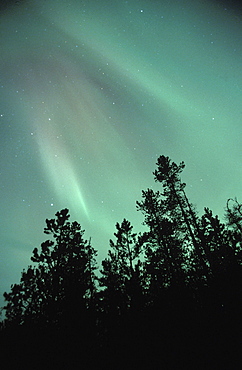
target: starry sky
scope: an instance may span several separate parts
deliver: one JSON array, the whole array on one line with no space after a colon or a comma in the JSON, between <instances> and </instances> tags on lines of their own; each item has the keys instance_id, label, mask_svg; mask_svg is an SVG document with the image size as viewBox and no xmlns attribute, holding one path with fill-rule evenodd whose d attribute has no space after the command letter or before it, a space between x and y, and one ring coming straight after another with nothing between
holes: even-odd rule
<instances>
[{"instance_id":1,"label":"starry sky","mask_svg":"<svg viewBox=\"0 0 242 370\"><path fill-rule=\"evenodd\" d=\"M15 3L0 10L0 188L1 194L0 223L0 305L3 305L2 293L9 290L12 283L19 282L21 271L29 265L33 249L48 237L43 232L46 218L53 218L55 213L63 208L70 209L71 219L80 222L87 238L92 237L92 246L98 250L99 261L105 257L117 222L121 222L124 217L131 221L136 232L143 231L142 215L136 211L136 200L141 200L141 191L149 187L159 189L152 176L158 156L166 155L176 162L184 161L186 165L182 178L187 184L187 193L200 214L207 205L222 218L227 198L236 196L242 202L242 148L241 144L242 134L242 46L241 42L242 16L237 9L228 7L226 2L175 0L126 1L122 0L58 0L46 1L29 0Z\"/></svg>"}]
</instances>

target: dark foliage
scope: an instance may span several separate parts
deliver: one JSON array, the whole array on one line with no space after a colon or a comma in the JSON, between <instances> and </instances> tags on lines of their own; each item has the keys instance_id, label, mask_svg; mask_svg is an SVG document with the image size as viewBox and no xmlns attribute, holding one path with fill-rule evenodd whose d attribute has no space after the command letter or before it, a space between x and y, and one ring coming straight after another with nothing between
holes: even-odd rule
<instances>
[{"instance_id":1,"label":"dark foliage","mask_svg":"<svg viewBox=\"0 0 242 370\"><path fill-rule=\"evenodd\" d=\"M183 162L178 165L165 156L159 156L154 174L154 179L162 185L160 191L147 190L142 192L142 200L137 203L137 210L142 212L147 230L141 234L134 233L132 224L126 219L116 225L115 239L111 240L107 258L103 260L99 278L95 274L95 260L96 252L84 237L84 232L77 222L70 223L67 209L57 212L55 219L47 220L44 232L53 238L42 243L40 251L35 247L31 260L34 264L24 270L19 284L12 285L10 293L5 293L6 306L4 307L6 319L1 323L0 338L3 352L11 368L65 368L136 369L174 369L178 368L215 369L239 368L241 364L242 326L242 294L241 233L242 207L236 199L227 201L225 224L206 207L201 218L188 199L180 176L185 166Z\"/></svg>"}]
</instances>

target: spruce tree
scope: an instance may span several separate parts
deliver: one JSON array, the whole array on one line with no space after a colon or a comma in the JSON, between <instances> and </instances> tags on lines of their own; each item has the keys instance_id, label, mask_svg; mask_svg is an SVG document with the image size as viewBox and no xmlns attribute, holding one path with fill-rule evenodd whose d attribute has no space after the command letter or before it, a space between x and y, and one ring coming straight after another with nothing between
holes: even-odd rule
<instances>
[{"instance_id":1,"label":"spruce tree","mask_svg":"<svg viewBox=\"0 0 242 370\"><path fill-rule=\"evenodd\" d=\"M27 271L22 272L20 283L12 285L10 293L4 293L4 297L7 303L4 308L6 312L6 322L9 324L39 324L49 326L58 326L72 322L76 324L80 317L91 308L93 302L95 290L95 258L96 252L91 246L89 242L83 238L84 232L76 221L71 223L68 220L70 216L67 208L57 213L55 219L46 220L45 233L51 235L53 240L48 240L42 243L40 251L35 247L31 260L36 264L28 267Z\"/></svg>"},{"instance_id":2,"label":"spruce tree","mask_svg":"<svg viewBox=\"0 0 242 370\"><path fill-rule=\"evenodd\" d=\"M142 265L140 257L141 257L141 242L136 233L133 233L133 227L128 220L124 219L121 224L117 223L116 226L117 232L114 233L116 240L110 240L110 249L108 252L108 256L102 263L101 276L99 280L100 284L103 289L102 293L104 301L104 310L108 313L114 313L115 310L118 315L126 312L132 308L137 302L136 300L138 295L141 295L142 285Z\"/></svg>"}]
</instances>

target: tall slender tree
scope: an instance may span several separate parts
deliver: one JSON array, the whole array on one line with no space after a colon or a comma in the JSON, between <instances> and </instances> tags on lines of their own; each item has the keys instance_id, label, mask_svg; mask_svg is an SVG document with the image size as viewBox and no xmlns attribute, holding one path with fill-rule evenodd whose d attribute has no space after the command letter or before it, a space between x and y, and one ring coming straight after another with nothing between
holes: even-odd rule
<instances>
[{"instance_id":1,"label":"tall slender tree","mask_svg":"<svg viewBox=\"0 0 242 370\"><path fill-rule=\"evenodd\" d=\"M151 189L142 192L142 201L137 203L137 210L140 211L144 214L144 223L148 228L149 231L143 234L145 250L145 261L146 281L148 281L150 293L156 296L160 290L173 284L177 284L184 280L184 274L183 269L185 268L184 247L181 241L179 227L176 220L171 218L167 212L167 209L165 199L159 191L155 192Z\"/></svg>"},{"instance_id":2,"label":"tall slender tree","mask_svg":"<svg viewBox=\"0 0 242 370\"><path fill-rule=\"evenodd\" d=\"M163 188L163 195L165 196L166 210L170 217L173 219L179 220L180 228L183 232L184 235L194 249L198 261L198 265L200 265L200 269L205 280L207 279L211 272L210 269L208 257L206 254L206 248L204 248L203 238L199 228L199 222L194 208L186 196L185 189L186 184L181 182L180 174L185 167L184 161L178 165L171 161L169 157L160 156L157 161L157 169L153 172L155 181L160 182Z\"/></svg>"},{"instance_id":3,"label":"tall slender tree","mask_svg":"<svg viewBox=\"0 0 242 370\"><path fill-rule=\"evenodd\" d=\"M111 248L108 252L108 257L102 262L102 266L100 284L104 289L102 293L104 298L105 310L112 312L115 310L119 314L126 312L137 302L137 297L141 294L142 286L142 265L140 257L141 255L141 240L136 233L133 233L133 227L128 220L124 219L121 224L117 223L116 226L117 232L113 233L117 240L110 240L110 246Z\"/></svg>"}]
</instances>

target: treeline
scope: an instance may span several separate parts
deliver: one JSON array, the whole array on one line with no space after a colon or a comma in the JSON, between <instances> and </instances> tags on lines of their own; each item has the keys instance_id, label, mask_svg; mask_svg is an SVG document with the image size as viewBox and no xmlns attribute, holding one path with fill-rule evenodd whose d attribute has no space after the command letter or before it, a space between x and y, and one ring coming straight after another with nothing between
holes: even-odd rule
<instances>
[{"instance_id":1,"label":"treeline","mask_svg":"<svg viewBox=\"0 0 242 370\"><path fill-rule=\"evenodd\" d=\"M146 232L134 234L132 224L126 219L116 225L116 230L107 255L99 272L96 261L97 253L91 245L91 240L86 240L80 224L76 222L69 222L69 210L64 209L57 213L54 219L47 220L44 232L51 237L42 244L40 249L35 248L31 259L34 264L23 271L20 283L12 285L10 293L4 293L6 304L4 308L6 318L1 325L2 352L9 362L9 367L19 364L16 368L34 368L38 365L48 368L69 368L132 369L221 368L236 368L241 364L242 322L242 206L236 199L227 201L224 224L207 207L200 218L186 195L185 186L180 176L185 166L183 162L178 165L165 156L160 156L157 161L157 168L153 173L155 181L161 183L160 191L147 190L142 192L142 200L137 202L137 210L143 213Z\"/></svg>"}]
</instances>

